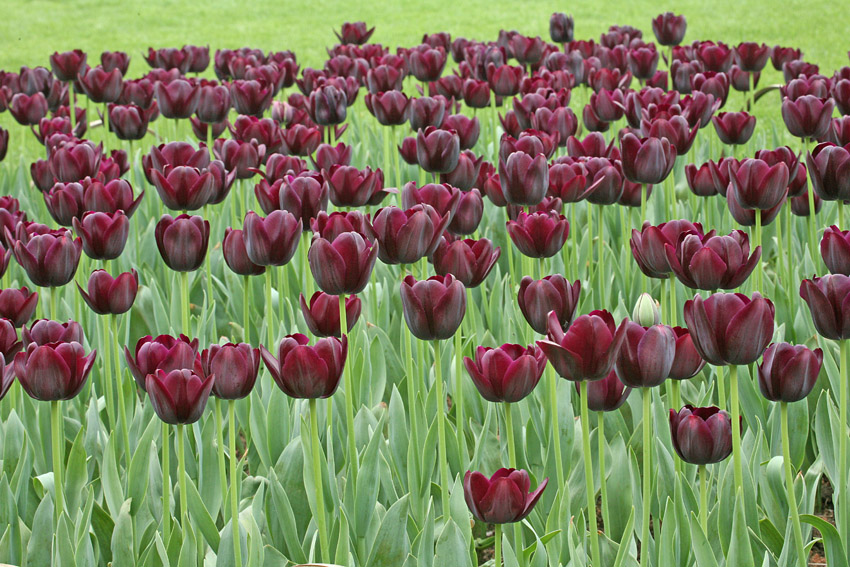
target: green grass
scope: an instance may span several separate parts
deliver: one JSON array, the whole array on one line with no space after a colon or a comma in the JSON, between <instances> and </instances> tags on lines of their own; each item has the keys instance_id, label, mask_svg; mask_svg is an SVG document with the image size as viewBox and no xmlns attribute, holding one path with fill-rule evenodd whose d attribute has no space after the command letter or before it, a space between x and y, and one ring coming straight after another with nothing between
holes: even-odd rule
<instances>
[{"instance_id":1,"label":"green grass","mask_svg":"<svg viewBox=\"0 0 850 567\"><path fill-rule=\"evenodd\" d=\"M687 15L689 26L685 40L712 39L733 43L748 40L802 47L808 61L819 63L826 74L847 63L850 40L847 35L846 10L841 2L823 2L816 5L804 0L791 0L780 5L768 0L747 1L721 0L712 3L698 0L659 3L648 0L608 2L510 2L503 0L468 0L461 2L418 2L400 0L390 3L379 2L316 0L289 0L257 4L234 0L200 3L171 0L148 0L140 3L111 0L51 1L41 0L27 1L5 2L0 30L3 47L0 53L0 68L11 70L23 65L47 65L49 53L80 47L96 56L104 49L129 51L135 60L130 74L140 74L146 68L139 54L149 46L178 46L185 43L208 44L213 48L249 46L266 49L294 49L303 65L320 66L325 57L324 48L337 41L332 32L345 20L363 20L378 27L372 40L392 46L417 44L424 33L440 31L482 40L493 39L502 27L548 38L548 16L555 11L570 11L575 17L577 38L596 38L612 24L631 25L642 29L651 38L650 20L655 14L668 9Z\"/></svg>"}]
</instances>

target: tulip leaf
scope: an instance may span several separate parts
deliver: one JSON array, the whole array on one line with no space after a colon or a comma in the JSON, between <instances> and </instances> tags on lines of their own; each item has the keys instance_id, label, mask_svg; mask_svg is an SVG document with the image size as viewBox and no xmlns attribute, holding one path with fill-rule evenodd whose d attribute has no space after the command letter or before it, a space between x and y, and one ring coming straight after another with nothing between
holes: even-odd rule
<instances>
[{"instance_id":1,"label":"tulip leaf","mask_svg":"<svg viewBox=\"0 0 850 567\"><path fill-rule=\"evenodd\" d=\"M105 501L113 518L117 518L124 501L124 496L118 471L116 461L115 447L116 439L114 432L109 438L101 465L102 479L102 483Z\"/></svg>"},{"instance_id":2,"label":"tulip leaf","mask_svg":"<svg viewBox=\"0 0 850 567\"><path fill-rule=\"evenodd\" d=\"M406 522L408 507L408 496L405 495L391 506L381 522L380 528L370 551L368 565L372 567L396 567L404 562L410 550L410 545L406 528Z\"/></svg>"},{"instance_id":3,"label":"tulip leaf","mask_svg":"<svg viewBox=\"0 0 850 567\"><path fill-rule=\"evenodd\" d=\"M189 514L194 522L194 526L198 528L205 539L215 553L217 553L220 540L219 532L204 503L198 491L193 482L186 482L187 501Z\"/></svg>"},{"instance_id":4,"label":"tulip leaf","mask_svg":"<svg viewBox=\"0 0 850 567\"><path fill-rule=\"evenodd\" d=\"M76 567L76 559L74 555L75 546L71 540L68 524L67 515L63 514L60 518L56 535L56 551L62 567Z\"/></svg>"},{"instance_id":5,"label":"tulip leaf","mask_svg":"<svg viewBox=\"0 0 850 567\"><path fill-rule=\"evenodd\" d=\"M41 502L36 510L32 526L32 533L27 546L26 561L25 565L33 567L53 564L52 557L54 526L53 520L54 516L54 507L52 498L46 496Z\"/></svg>"},{"instance_id":6,"label":"tulip leaf","mask_svg":"<svg viewBox=\"0 0 850 567\"><path fill-rule=\"evenodd\" d=\"M718 567L717 559L707 538L701 527L696 514L692 512L690 519L690 528L694 554L696 559L697 567Z\"/></svg>"},{"instance_id":7,"label":"tulip leaf","mask_svg":"<svg viewBox=\"0 0 850 567\"><path fill-rule=\"evenodd\" d=\"M128 498L122 505L117 516L114 529L112 535L111 544L113 564L118 565L131 565L135 564L135 558L133 548L133 532L132 519L130 515L131 502Z\"/></svg>"},{"instance_id":8,"label":"tulip leaf","mask_svg":"<svg viewBox=\"0 0 850 567\"><path fill-rule=\"evenodd\" d=\"M369 522L373 514L378 495L378 468L380 464L378 457L378 450L385 440L381 434L384 428L386 417L384 417L373 432L369 443L363 455L361 466L358 472L356 481L354 519L354 527L356 536L361 538L365 537Z\"/></svg>"},{"instance_id":9,"label":"tulip leaf","mask_svg":"<svg viewBox=\"0 0 850 567\"><path fill-rule=\"evenodd\" d=\"M155 445L153 439L143 437L136 449L131 460L128 478L128 496L131 501L130 515L135 517L145 500L149 478L148 471L150 464L150 456L155 450Z\"/></svg>"},{"instance_id":10,"label":"tulip leaf","mask_svg":"<svg viewBox=\"0 0 850 567\"><path fill-rule=\"evenodd\" d=\"M272 500L276 513L275 515L281 523L284 540L285 549L290 557L298 563L307 563L307 558L298 540L296 523L294 514L286 491L280 483L274 468L270 472L269 482L271 489Z\"/></svg>"},{"instance_id":11,"label":"tulip leaf","mask_svg":"<svg viewBox=\"0 0 850 567\"><path fill-rule=\"evenodd\" d=\"M88 480L88 473L86 465L86 459L85 450L83 446L84 436L84 432L81 428L75 439L67 458L67 463L64 480L66 505L69 511L75 511L79 508L81 503L80 499L84 492L84 488Z\"/></svg>"},{"instance_id":12,"label":"tulip leaf","mask_svg":"<svg viewBox=\"0 0 850 567\"><path fill-rule=\"evenodd\" d=\"M835 526L818 516L804 514L800 516L801 521L812 526L820 531L823 539L827 562L830 567L848 567L848 561L844 543L841 538Z\"/></svg>"},{"instance_id":13,"label":"tulip leaf","mask_svg":"<svg viewBox=\"0 0 850 567\"><path fill-rule=\"evenodd\" d=\"M755 567L749 533L747 526L742 495L739 489L734 506L734 515L732 525L732 535L729 548L727 555L727 565L733 565L737 567Z\"/></svg>"},{"instance_id":14,"label":"tulip leaf","mask_svg":"<svg viewBox=\"0 0 850 567\"><path fill-rule=\"evenodd\" d=\"M630 511L624 532L627 536L622 539L618 547L617 554L611 567L623 567L628 556L629 548L633 542L632 535L635 518L635 510L633 506Z\"/></svg>"},{"instance_id":15,"label":"tulip leaf","mask_svg":"<svg viewBox=\"0 0 850 567\"><path fill-rule=\"evenodd\" d=\"M182 527L182 541L177 564L181 566L193 566L197 565L197 547L195 534L191 524Z\"/></svg>"},{"instance_id":16,"label":"tulip leaf","mask_svg":"<svg viewBox=\"0 0 850 567\"><path fill-rule=\"evenodd\" d=\"M469 557L469 545L463 534L457 524L451 519L449 519L438 536L436 544L436 551L434 561L434 567L467 567L471 565Z\"/></svg>"}]
</instances>

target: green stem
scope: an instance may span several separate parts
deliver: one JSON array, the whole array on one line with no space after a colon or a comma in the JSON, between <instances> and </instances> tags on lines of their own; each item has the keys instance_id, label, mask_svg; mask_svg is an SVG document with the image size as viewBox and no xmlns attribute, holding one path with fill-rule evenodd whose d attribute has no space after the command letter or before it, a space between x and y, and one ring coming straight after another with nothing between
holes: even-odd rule
<instances>
[{"instance_id":1,"label":"green stem","mask_svg":"<svg viewBox=\"0 0 850 567\"><path fill-rule=\"evenodd\" d=\"M723 370L725 368L722 366L715 367L716 375L716 379L718 387L718 406L722 409L726 408L727 401L725 381L725 378Z\"/></svg>"},{"instance_id":2,"label":"green stem","mask_svg":"<svg viewBox=\"0 0 850 567\"><path fill-rule=\"evenodd\" d=\"M839 525L840 533L846 534L850 525L850 498L848 498L847 484L847 420L848 398L848 364L850 364L850 340L840 340L840 359L839 424L839 462L838 473L839 477L836 481L839 485Z\"/></svg>"},{"instance_id":3,"label":"green stem","mask_svg":"<svg viewBox=\"0 0 850 567\"><path fill-rule=\"evenodd\" d=\"M211 161L215 160L215 157L213 149L214 148L213 131L213 124L206 124L207 136L206 135L207 141L207 147Z\"/></svg>"},{"instance_id":4,"label":"green stem","mask_svg":"<svg viewBox=\"0 0 850 567\"><path fill-rule=\"evenodd\" d=\"M841 229L844 225L844 215L843 202L839 200L840 201L836 201L836 202L838 209L838 225Z\"/></svg>"},{"instance_id":5,"label":"green stem","mask_svg":"<svg viewBox=\"0 0 850 567\"><path fill-rule=\"evenodd\" d=\"M762 210L755 210L755 245L757 247L762 245ZM763 263L762 261L766 256L764 249L762 247L762 257L758 263L756 277L756 290L762 293L763 287Z\"/></svg>"},{"instance_id":6,"label":"green stem","mask_svg":"<svg viewBox=\"0 0 850 567\"><path fill-rule=\"evenodd\" d=\"M607 445L604 429L604 412L601 411L597 413L598 423L597 433L598 437L599 468L600 474L600 485L601 503L603 523L603 529L607 529L611 526L610 521L608 502L605 457Z\"/></svg>"},{"instance_id":7,"label":"green stem","mask_svg":"<svg viewBox=\"0 0 850 567\"><path fill-rule=\"evenodd\" d=\"M673 409L678 412L681 407L680 382L677 380L669 380L672 410ZM677 473L681 471L681 461L675 452L673 457L675 470Z\"/></svg>"},{"instance_id":8,"label":"green stem","mask_svg":"<svg viewBox=\"0 0 850 567\"><path fill-rule=\"evenodd\" d=\"M743 479L741 447L741 437L740 418L737 368L736 364L729 367L730 373L730 382L731 414L733 439L733 457L735 488L737 494L738 490L743 490Z\"/></svg>"},{"instance_id":9,"label":"green stem","mask_svg":"<svg viewBox=\"0 0 850 567\"><path fill-rule=\"evenodd\" d=\"M205 283L207 298L207 303L208 307L212 305L213 299L213 293L211 259L212 255L207 253L204 260L205 270ZM203 209L203 213L204 218L210 218L209 212L209 206L205 205Z\"/></svg>"},{"instance_id":10,"label":"green stem","mask_svg":"<svg viewBox=\"0 0 850 567\"><path fill-rule=\"evenodd\" d=\"M180 279L182 303L182 327L181 331L191 338L192 334L190 328L190 313L188 272L180 272Z\"/></svg>"},{"instance_id":11,"label":"green stem","mask_svg":"<svg viewBox=\"0 0 850 567\"><path fill-rule=\"evenodd\" d=\"M129 435L129 426L126 409L124 386L120 369L119 355L120 349L119 345L117 319L115 314L109 314L109 321L115 349L115 370L114 379L117 385L117 400L122 436L125 448L125 470L129 472L131 457L131 449ZM111 383L113 377L107 376L107 381ZM111 348L106 348L107 355Z\"/></svg>"},{"instance_id":12,"label":"green stem","mask_svg":"<svg viewBox=\"0 0 850 567\"><path fill-rule=\"evenodd\" d=\"M794 477L792 471L790 445L790 439L788 427L788 415L787 402L780 402L781 431L783 455L787 497L792 524L799 565L801 567L807 567L807 562L803 540L797 503L794 487Z\"/></svg>"},{"instance_id":13,"label":"green stem","mask_svg":"<svg viewBox=\"0 0 850 567\"><path fill-rule=\"evenodd\" d=\"M251 284L250 276L243 276L243 318L242 322L243 326L243 340L250 345L250 289L251 291L250 282ZM273 347L270 343L269 348Z\"/></svg>"},{"instance_id":14,"label":"green stem","mask_svg":"<svg viewBox=\"0 0 850 567\"><path fill-rule=\"evenodd\" d=\"M63 465L64 458L62 454L64 437L63 426L63 421L60 402L54 399L51 404L52 457L53 461L55 504L55 515L57 523L63 512L64 502Z\"/></svg>"},{"instance_id":15,"label":"green stem","mask_svg":"<svg viewBox=\"0 0 850 567\"><path fill-rule=\"evenodd\" d=\"M116 431L115 405L113 383L113 379L110 375L112 370L111 355L112 357L112 349L107 347L106 341L104 343L104 358L101 370L101 374L103 381L104 391L106 399L106 405L107 415L110 431ZM109 330L109 325L106 320L102 320L104 336L108 336ZM127 451L130 451L128 446Z\"/></svg>"},{"instance_id":16,"label":"green stem","mask_svg":"<svg viewBox=\"0 0 850 567\"><path fill-rule=\"evenodd\" d=\"M598 235L598 240L597 244L598 250L598 256L596 266L596 279L598 280L599 290L599 297L605 305L604 299L603 301L602 298L605 288L605 284L602 277L606 272L602 269L604 256L603 241L603 228L604 230L603 213L604 207L600 205L597 207L598 213L598 221L597 225Z\"/></svg>"},{"instance_id":17,"label":"green stem","mask_svg":"<svg viewBox=\"0 0 850 567\"><path fill-rule=\"evenodd\" d=\"M108 139L109 129L109 117L108 104L104 103L103 116L104 135L103 137L104 147L103 145L105 151L106 149Z\"/></svg>"},{"instance_id":18,"label":"green stem","mask_svg":"<svg viewBox=\"0 0 850 567\"><path fill-rule=\"evenodd\" d=\"M170 512L171 496L170 463L170 442L169 438L170 432L170 425L162 421L162 454L161 458L162 470L162 509L163 541L168 541L171 533L171 510Z\"/></svg>"},{"instance_id":19,"label":"green stem","mask_svg":"<svg viewBox=\"0 0 850 567\"><path fill-rule=\"evenodd\" d=\"M706 538L708 535L708 500L707 498L708 486L707 470L705 465L700 465L699 468L700 490L700 523Z\"/></svg>"},{"instance_id":20,"label":"green stem","mask_svg":"<svg viewBox=\"0 0 850 567\"><path fill-rule=\"evenodd\" d=\"M808 217L809 239L809 250L813 258L817 258L817 246L815 220L815 208L814 195L813 191L809 189L808 184L806 180L805 187L808 193L809 214ZM806 142L806 138L801 138L801 157L806 155L807 151Z\"/></svg>"},{"instance_id":21,"label":"green stem","mask_svg":"<svg viewBox=\"0 0 850 567\"><path fill-rule=\"evenodd\" d=\"M353 335L348 338L348 359L343 367L344 382L346 391L345 393L346 403L346 421L349 457L349 462L351 470L352 478L356 480L358 465L358 457L355 440L354 431L354 408L355 400L353 384L349 368L353 360L355 351L352 339ZM345 294L339 295L339 301L341 333L347 329L347 317L345 307Z\"/></svg>"},{"instance_id":22,"label":"green stem","mask_svg":"<svg viewBox=\"0 0 850 567\"><path fill-rule=\"evenodd\" d=\"M792 281L792 272L791 259L795 257L794 254L792 238L793 228L790 203L783 205L784 211L784 217L786 229L786 244L784 248L784 252L786 256L785 266L786 270L785 281L788 282ZM786 293L789 306L793 304L792 286L786 285Z\"/></svg>"},{"instance_id":23,"label":"green stem","mask_svg":"<svg viewBox=\"0 0 850 567\"><path fill-rule=\"evenodd\" d=\"M588 387L586 381L580 381L581 422L585 475L588 526L591 542L591 567L601 567L601 560L596 519L595 493L592 458L589 432L590 426L588 403Z\"/></svg>"},{"instance_id":24,"label":"green stem","mask_svg":"<svg viewBox=\"0 0 850 567\"><path fill-rule=\"evenodd\" d=\"M310 413L310 417L312 456L313 471L316 494L317 520L322 555L325 560L331 560L325 516L324 492L322 476L318 428L317 402L315 398L309 399ZM237 565L242 564L237 561Z\"/></svg>"},{"instance_id":25,"label":"green stem","mask_svg":"<svg viewBox=\"0 0 850 567\"><path fill-rule=\"evenodd\" d=\"M462 342L462 327L455 333L454 342L455 368L455 393L454 406L456 409L456 430L459 450L461 457L461 470L465 470L467 466L468 455L465 434L464 402L463 393Z\"/></svg>"},{"instance_id":26,"label":"green stem","mask_svg":"<svg viewBox=\"0 0 850 567\"><path fill-rule=\"evenodd\" d=\"M646 184L641 184L641 190L640 213L640 222L641 224L648 219L646 217L647 195L647 188Z\"/></svg>"},{"instance_id":27,"label":"green stem","mask_svg":"<svg viewBox=\"0 0 850 567\"><path fill-rule=\"evenodd\" d=\"M243 565L241 558L241 540L239 518L239 472L237 467L238 461L236 454L235 442L237 435L237 426L235 412L235 400L228 400L228 414L230 431L229 432L228 446L230 459L230 488L231 520L235 565L239 567Z\"/></svg>"},{"instance_id":28,"label":"green stem","mask_svg":"<svg viewBox=\"0 0 850 567\"><path fill-rule=\"evenodd\" d=\"M512 403L504 402L505 416L505 425L509 457L509 463L510 467L516 469L518 466L512 416ZM521 528L521 523L514 523L515 553L521 566L523 563L522 551L523 549L523 540Z\"/></svg>"},{"instance_id":29,"label":"green stem","mask_svg":"<svg viewBox=\"0 0 850 567\"><path fill-rule=\"evenodd\" d=\"M274 336L275 332L274 319L274 312L272 300L272 275L271 270L267 267L264 277L265 283L265 299L266 315L268 319L267 324L268 346L270 350L274 348L275 344Z\"/></svg>"},{"instance_id":30,"label":"green stem","mask_svg":"<svg viewBox=\"0 0 850 567\"><path fill-rule=\"evenodd\" d=\"M569 254L571 263L572 273L572 277L578 278L578 247L564 246L565 253ZM578 205L577 203L570 203L570 226L573 231L578 230L578 226L576 223L576 209ZM567 262L565 257L564 265L566 268Z\"/></svg>"},{"instance_id":31,"label":"green stem","mask_svg":"<svg viewBox=\"0 0 850 567\"><path fill-rule=\"evenodd\" d=\"M59 299L58 295L59 291L59 287L53 287L50 291L49 297L50 305L50 312L49 316L55 320L61 322L61 318L58 311Z\"/></svg>"},{"instance_id":32,"label":"green stem","mask_svg":"<svg viewBox=\"0 0 850 567\"><path fill-rule=\"evenodd\" d=\"M290 291L289 286L289 280L287 272L288 265L289 264L277 267L279 286L278 285L279 301L278 310L280 323L283 324L285 320L286 306L289 296Z\"/></svg>"},{"instance_id":33,"label":"green stem","mask_svg":"<svg viewBox=\"0 0 850 567\"><path fill-rule=\"evenodd\" d=\"M651 432L652 424L651 401L651 388L642 388L643 416L643 468L642 523L641 547L640 562L641 567L646 567L649 563L649 530L651 502L651 480L650 476L651 464Z\"/></svg>"},{"instance_id":34,"label":"green stem","mask_svg":"<svg viewBox=\"0 0 850 567\"><path fill-rule=\"evenodd\" d=\"M565 477L562 457L561 436L558 407L557 388L559 379L551 364L547 364L547 371L549 375L549 387L551 430L553 437L553 441L556 465L558 484L558 490L564 489Z\"/></svg>"},{"instance_id":35,"label":"green stem","mask_svg":"<svg viewBox=\"0 0 850 567\"><path fill-rule=\"evenodd\" d=\"M184 433L183 429L184 425L182 423L177 425L177 446L178 468L178 481L180 493L181 521L181 528L185 535L185 531L188 526L188 516L185 467L184 440Z\"/></svg>"},{"instance_id":36,"label":"green stem","mask_svg":"<svg viewBox=\"0 0 850 567\"><path fill-rule=\"evenodd\" d=\"M502 563L502 524L496 524L495 527L494 544L495 542L494 557L494 567L501 567Z\"/></svg>"},{"instance_id":37,"label":"green stem","mask_svg":"<svg viewBox=\"0 0 850 567\"><path fill-rule=\"evenodd\" d=\"M445 405L446 401L443 389L443 382L441 364L440 345L440 341L434 341L434 348L435 380L435 390L437 406L437 417L439 452L439 458L441 477L441 485L442 507L444 517L448 518L450 513L449 498L449 480L448 459L446 445L445 417Z\"/></svg>"},{"instance_id":38,"label":"green stem","mask_svg":"<svg viewBox=\"0 0 850 567\"><path fill-rule=\"evenodd\" d=\"M222 411L222 402L221 398L215 397L215 414L216 442L218 446L218 466L220 478L220 485L222 500L222 517L225 517L224 511L227 501L227 479L225 457L224 430Z\"/></svg>"}]
</instances>

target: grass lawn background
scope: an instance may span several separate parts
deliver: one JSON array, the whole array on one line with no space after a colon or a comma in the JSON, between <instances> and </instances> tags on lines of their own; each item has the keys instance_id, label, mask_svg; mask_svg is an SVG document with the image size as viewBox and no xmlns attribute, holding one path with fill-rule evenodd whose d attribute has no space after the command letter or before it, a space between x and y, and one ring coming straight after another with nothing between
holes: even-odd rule
<instances>
[{"instance_id":1,"label":"grass lawn background","mask_svg":"<svg viewBox=\"0 0 850 567\"><path fill-rule=\"evenodd\" d=\"M363 20L377 28L372 40L392 47L418 44L423 34L440 31L481 40L494 39L500 29L515 29L527 35L539 35L548 40L548 18L556 10L574 14L577 39L596 38L612 24L631 25L643 30L647 39L654 40L650 23L652 17L666 9L688 16L688 29L685 40L712 39L733 44L745 40L802 47L806 61L818 63L825 75L848 63L847 51L850 47L850 19L845 2L739 0L664 2L645 0L606 2L570 2L485 0L368 2L321 0L289 0L266 2L223 0L201 3L171 0L124 1L118 0L5 0L0 23L0 69L15 70L22 65L47 65L50 53L81 47L96 62L102 49L123 50L132 54L131 77L146 72L147 66L139 55L149 47L180 46L187 43L208 44L214 48L251 46L256 48L295 51L302 66L320 66L326 57L324 49L337 41L332 31L345 21Z\"/></svg>"}]
</instances>

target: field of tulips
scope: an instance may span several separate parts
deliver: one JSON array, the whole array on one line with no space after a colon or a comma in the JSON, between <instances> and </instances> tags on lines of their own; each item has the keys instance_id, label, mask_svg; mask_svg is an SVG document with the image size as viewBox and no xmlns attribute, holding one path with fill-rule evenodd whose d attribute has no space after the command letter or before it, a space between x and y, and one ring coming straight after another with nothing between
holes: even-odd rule
<instances>
[{"instance_id":1,"label":"field of tulips","mask_svg":"<svg viewBox=\"0 0 850 567\"><path fill-rule=\"evenodd\" d=\"M0 75L0 560L16 566L215 566L522 567L850 567L850 481L848 451L850 336L850 237L842 206L850 200L850 66L827 70L794 45L686 39L687 18L667 12L637 27L613 25L597 39L575 39L573 16L551 14L547 39L512 30L475 39L434 32L400 46L372 42L373 26L349 21L324 38L324 63L308 67L294 52L227 46L150 47L145 53L58 51Z\"/></svg>"}]
</instances>

